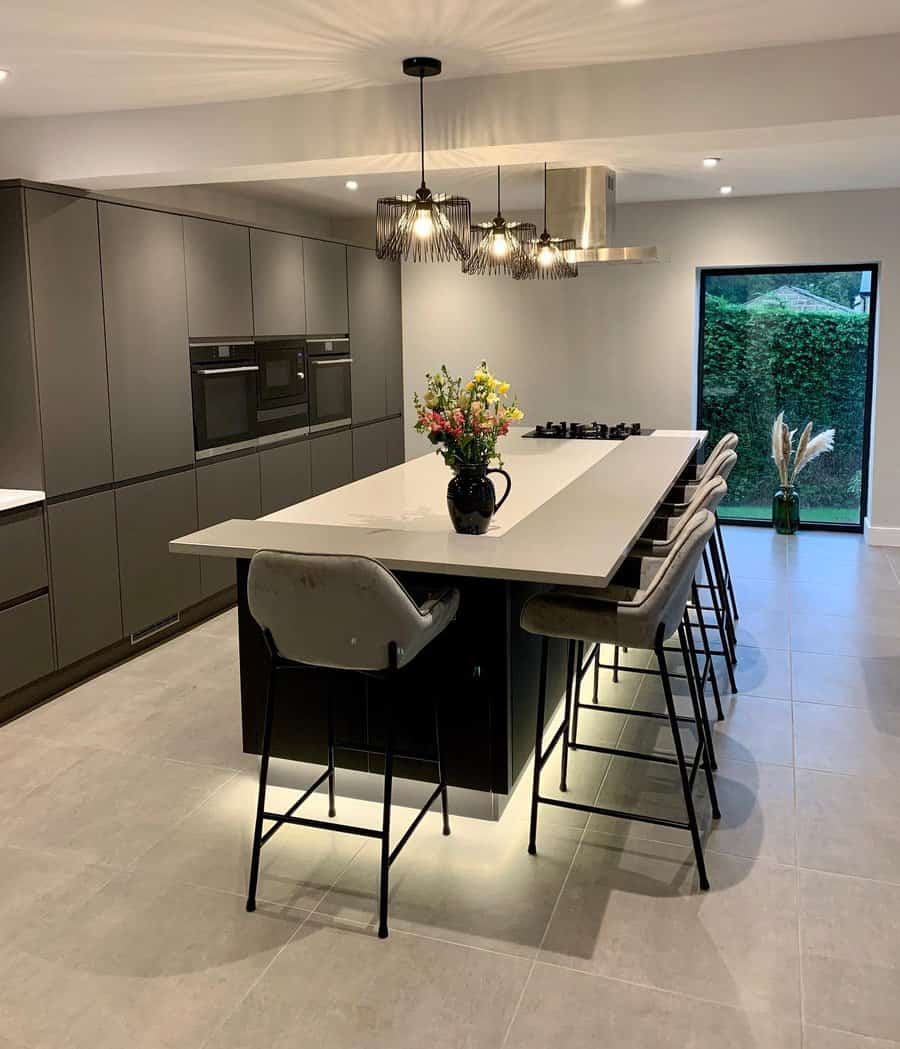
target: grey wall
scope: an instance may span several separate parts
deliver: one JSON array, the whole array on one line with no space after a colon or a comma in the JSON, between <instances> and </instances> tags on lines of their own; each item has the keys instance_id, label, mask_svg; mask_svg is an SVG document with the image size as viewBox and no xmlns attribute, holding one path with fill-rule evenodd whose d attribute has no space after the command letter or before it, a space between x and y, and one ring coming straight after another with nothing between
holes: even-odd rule
<instances>
[{"instance_id":1,"label":"grey wall","mask_svg":"<svg viewBox=\"0 0 900 1049\"><path fill-rule=\"evenodd\" d=\"M697 333L697 272L700 267L879 262L881 271L869 538L900 545L900 340L900 229L894 219L900 209L900 189L620 206L617 216L618 244L658 244L667 262L641 266L585 266L575 281L519 283L505 278L464 277L453 264L403 266L404 381L408 456L425 448L412 429L411 399L425 372L446 362L451 371L465 373L484 356L494 371L512 382L532 423L549 417L639 421L661 427L685 427L693 424Z\"/></svg>"}]
</instances>

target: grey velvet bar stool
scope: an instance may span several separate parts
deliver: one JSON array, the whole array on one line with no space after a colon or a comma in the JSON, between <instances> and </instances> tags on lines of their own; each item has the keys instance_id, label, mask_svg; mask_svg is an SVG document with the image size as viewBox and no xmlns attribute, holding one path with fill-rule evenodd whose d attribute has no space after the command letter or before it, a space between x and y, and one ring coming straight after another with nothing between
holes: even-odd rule
<instances>
[{"instance_id":1,"label":"grey velvet bar stool","mask_svg":"<svg viewBox=\"0 0 900 1049\"><path fill-rule=\"evenodd\" d=\"M702 660L699 671L698 686L701 702L705 702L706 684L710 684L718 719L725 718L713 656L724 656L732 693L737 691L732 662L732 652L724 614L721 606L718 587L714 584L711 590L712 608L703 605L700 596L700 584L692 579L689 610L693 609L696 623L688 616L686 623L688 640L693 655ZM695 486L686 512L677 516L655 518L632 549L631 556L665 557L670 553L693 515L702 511L714 512L727 492L727 482L718 473ZM588 664L593 657L595 686L591 705L599 707L597 682L599 669L612 670L614 683L618 681L620 672L619 647L615 645L612 664L602 663L598 646L588 656ZM707 579L717 581L720 575L712 568L709 552L713 540L702 550L701 559ZM573 719L573 742L577 740L578 708L582 706L577 688ZM721 647L715 650L710 643L709 629L717 631ZM715 624L708 624L703 611L715 611ZM694 636L694 626L700 634L700 647L698 652ZM670 671L670 677L685 677ZM647 674L656 674L654 670L646 670Z\"/></svg>"},{"instance_id":2,"label":"grey velvet bar stool","mask_svg":"<svg viewBox=\"0 0 900 1049\"><path fill-rule=\"evenodd\" d=\"M525 631L542 636L530 826L528 852L535 854L539 805L543 804L689 830L693 844L701 889L709 888L692 791L699 768L704 770L713 817L720 818L712 767L711 737L696 687L697 670L687 642L685 625L686 607L701 554L714 529L714 516L704 509L690 517L666 558L628 558L609 586L603 589L561 587L530 598L523 607L520 623ZM572 698L574 647L587 643L619 645L652 650L656 656L666 704L666 714L628 707L626 715L667 720L673 737L675 756L636 752L615 747L580 744L576 749L678 766L686 815L685 821L567 801L540 794L541 770L559 742L563 744L560 790L566 792ZM566 639L569 644L569 666L563 720L544 750L543 739L547 696L548 651L550 637ZM686 668L693 716L686 718L677 714L671 685L664 641L677 631ZM689 766L685 756L679 727L686 721L693 724L699 742Z\"/></svg>"},{"instance_id":3,"label":"grey velvet bar stool","mask_svg":"<svg viewBox=\"0 0 900 1049\"><path fill-rule=\"evenodd\" d=\"M267 811L265 797L271 748L276 676L300 667L314 667L396 681L422 650L439 636L456 616L460 593L451 587L419 606L392 573L377 561L365 557L260 551L251 560L247 589L249 610L263 632L271 661L265 708L258 797L253 838L247 909L255 910L261 848L283 824L306 826L376 838L381 842L379 893L379 938L387 937L389 868L430 807L441 798L445 835L450 833L446 778L442 755L437 699L434 708L435 758L396 754L394 746L394 703L389 695L386 704L386 738L384 751L348 740L346 748L384 756L384 787L381 831L295 816L302 803L328 779L330 819L335 816L335 750L344 748L334 734L334 719L329 698L327 769L284 814ZM436 765L438 784L393 850L390 846L391 795L394 757L410 757ZM273 821L273 825L263 833L263 821Z\"/></svg>"}]
</instances>

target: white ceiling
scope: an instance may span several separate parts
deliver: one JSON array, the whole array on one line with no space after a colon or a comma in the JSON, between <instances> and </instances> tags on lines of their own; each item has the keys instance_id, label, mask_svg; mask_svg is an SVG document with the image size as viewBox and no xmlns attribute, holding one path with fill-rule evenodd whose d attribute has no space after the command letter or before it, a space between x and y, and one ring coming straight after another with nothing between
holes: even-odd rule
<instances>
[{"instance_id":1,"label":"white ceiling","mask_svg":"<svg viewBox=\"0 0 900 1049\"><path fill-rule=\"evenodd\" d=\"M46 115L235 100L367 86L400 80L399 61L410 53L433 53L444 60L446 77L573 66L900 32L900 4L895 0L637 0L415 0L271 0L259 3L231 0L78 0L5 0L0 9L0 65L12 74L0 87L0 116Z\"/></svg>"}]
</instances>

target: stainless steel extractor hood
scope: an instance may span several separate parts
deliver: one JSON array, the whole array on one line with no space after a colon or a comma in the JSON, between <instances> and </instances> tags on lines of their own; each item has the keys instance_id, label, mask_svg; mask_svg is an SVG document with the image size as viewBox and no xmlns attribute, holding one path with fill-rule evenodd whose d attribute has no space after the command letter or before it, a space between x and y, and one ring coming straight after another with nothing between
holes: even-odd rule
<instances>
[{"instance_id":1,"label":"stainless steel extractor hood","mask_svg":"<svg viewBox=\"0 0 900 1049\"><path fill-rule=\"evenodd\" d=\"M657 246L615 246L615 215L616 173L603 165L583 168L549 169L547 197L548 223L554 237L574 239L576 243L575 260L579 263L643 263L660 261Z\"/></svg>"}]
</instances>

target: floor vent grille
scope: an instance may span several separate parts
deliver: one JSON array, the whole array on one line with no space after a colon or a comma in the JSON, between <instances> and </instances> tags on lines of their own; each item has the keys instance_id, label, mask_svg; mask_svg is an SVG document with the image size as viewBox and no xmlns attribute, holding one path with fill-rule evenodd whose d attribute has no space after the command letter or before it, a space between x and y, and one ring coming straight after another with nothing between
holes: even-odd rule
<instances>
[{"instance_id":1,"label":"floor vent grille","mask_svg":"<svg viewBox=\"0 0 900 1049\"><path fill-rule=\"evenodd\" d=\"M130 643L134 645L138 644L180 622L181 617L181 613L176 613L156 622L136 633L130 634Z\"/></svg>"}]
</instances>

